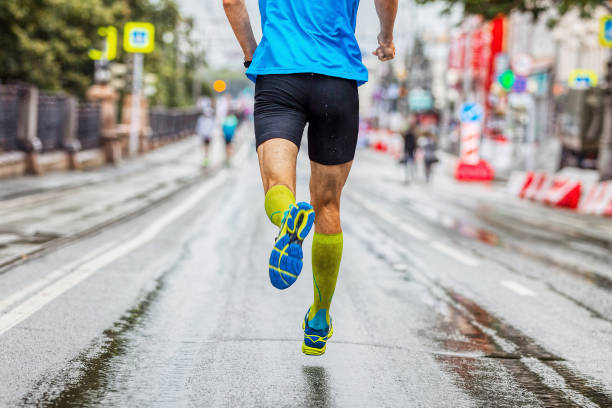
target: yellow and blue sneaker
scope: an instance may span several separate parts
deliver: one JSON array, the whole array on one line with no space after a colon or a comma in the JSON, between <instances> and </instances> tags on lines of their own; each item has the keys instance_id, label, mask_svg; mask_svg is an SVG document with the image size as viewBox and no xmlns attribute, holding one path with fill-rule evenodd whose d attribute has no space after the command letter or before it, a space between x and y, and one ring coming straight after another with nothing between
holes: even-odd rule
<instances>
[{"instance_id":1,"label":"yellow and blue sneaker","mask_svg":"<svg viewBox=\"0 0 612 408\"><path fill-rule=\"evenodd\" d=\"M307 312L302 325L302 329L304 330L304 340L302 346L302 352L307 355L319 356L325 353L327 341L333 336L333 324L332 326L331 316L328 323L325 309L318 310L310 325L308 319L309 311Z\"/></svg>"},{"instance_id":2,"label":"yellow and blue sneaker","mask_svg":"<svg viewBox=\"0 0 612 408\"><path fill-rule=\"evenodd\" d=\"M314 225L315 215L313 208L309 203L301 202L295 205L291 205L289 209L285 213L281 224L280 231L270 255L269 262L269 272L270 280L273 286L279 289L285 289L292 285L297 279L302 269L303 259L302 243Z\"/></svg>"}]
</instances>

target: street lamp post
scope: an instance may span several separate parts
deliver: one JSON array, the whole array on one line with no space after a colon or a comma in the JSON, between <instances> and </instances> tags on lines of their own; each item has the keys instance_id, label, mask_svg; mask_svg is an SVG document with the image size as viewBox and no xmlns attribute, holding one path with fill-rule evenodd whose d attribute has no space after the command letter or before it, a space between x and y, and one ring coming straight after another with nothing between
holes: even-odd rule
<instances>
[{"instance_id":1,"label":"street lamp post","mask_svg":"<svg viewBox=\"0 0 612 408\"><path fill-rule=\"evenodd\" d=\"M143 66L143 53L134 53L132 87L132 100L129 139L129 152L130 156L137 154L139 142L139 134L141 126L141 96L142 88Z\"/></svg>"}]
</instances>

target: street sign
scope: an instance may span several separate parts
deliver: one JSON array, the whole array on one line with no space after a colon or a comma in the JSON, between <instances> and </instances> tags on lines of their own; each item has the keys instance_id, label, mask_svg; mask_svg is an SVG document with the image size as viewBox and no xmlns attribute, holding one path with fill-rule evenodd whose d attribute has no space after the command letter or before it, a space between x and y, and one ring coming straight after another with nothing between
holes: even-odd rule
<instances>
[{"instance_id":1,"label":"street sign","mask_svg":"<svg viewBox=\"0 0 612 408\"><path fill-rule=\"evenodd\" d=\"M98 33L100 36L105 38L104 50L91 49L88 54L89 58L95 61L103 60L110 61L114 60L116 58L117 44L117 29L113 26L108 26L104 27L98 27Z\"/></svg>"},{"instance_id":2,"label":"street sign","mask_svg":"<svg viewBox=\"0 0 612 408\"><path fill-rule=\"evenodd\" d=\"M599 39L601 46L612 47L612 15L608 15L601 17L600 22Z\"/></svg>"},{"instance_id":3,"label":"street sign","mask_svg":"<svg viewBox=\"0 0 612 408\"><path fill-rule=\"evenodd\" d=\"M568 83L569 87L573 89L584 89L597 86L598 79L597 74L593 70L583 69L576 69L571 71L569 76Z\"/></svg>"},{"instance_id":4,"label":"street sign","mask_svg":"<svg viewBox=\"0 0 612 408\"><path fill-rule=\"evenodd\" d=\"M505 71L499 76L498 81L502 87L506 90L510 90L513 86L515 81L515 75L513 71L509 69Z\"/></svg>"},{"instance_id":5,"label":"street sign","mask_svg":"<svg viewBox=\"0 0 612 408\"><path fill-rule=\"evenodd\" d=\"M533 65L533 61L532 57L527 54L522 53L517 55L512 58L512 68L515 74L519 76L528 76L531 72Z\"/></svg>"},{"instance_id":6,"label":"street sign","mask_svg":"<svg viewBox=\"0 0 612 408\"><path fill-rule=\"evenodd\" d=\"M473 122L480 122L484 115L484 111L481 105L477 103L467 102L462 105L461 106L459 115L460 121L464 123Z\"/></svg>"},{"instance_id":7,"label":"street sign","mask_svg":"<svg viewBox=\"0 0 612 408\"><path fill-rule=\"evenodd\" d=\"M514 83L512 87L512 91L515 92L520 93L525 92L525 91L527 87L527 77L523 76L516 76L515 79Z\"/></svg>"},{"instance_id":8,"label":"street sign","mask_svg":"<svg viewBox=\"0 0 612 408\"><path fill-rule=\"evenodd\" d=\"M124 27L124 39L123 46L125 51L131 53L150 53L154 50L155 40L154 36L155 32L153 24L144 22L127 22Z\"/></svg>"},{"instance_id":9,"label":"street sign","mask_svg":"<svg viewBox=\"0 0 612 408\"><path fill-rule=\"evenodd\" d=\"M123 46L125 51L134 54L133 63L132 88L132 100L130 124L129 145L129 149L130 155L135 155L138 150L139 131L141 131L141 104L143 73L143 54L150 53L154 50L155 40L155 30L153 24L145 22L127 22L124 27L124 33Z\"/></svg>"}]
</instances>

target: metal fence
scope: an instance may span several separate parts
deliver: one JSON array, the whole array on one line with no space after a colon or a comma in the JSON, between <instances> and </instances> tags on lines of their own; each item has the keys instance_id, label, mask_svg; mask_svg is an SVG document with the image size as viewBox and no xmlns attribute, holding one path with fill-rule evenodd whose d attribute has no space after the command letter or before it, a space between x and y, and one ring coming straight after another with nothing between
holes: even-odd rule
<instances>
[{"instance_id":1,"label":"metal fence","mask_svg":"<svg viewBox=\"0 0 612 408\"><path fill-rule=\"evenodd\" d=\"M200 109L172 109L152 108L150 111L149 120L152 131L151 139L155 141L158 140L170 139L195 133L197 119L200 113Z\"/></svg>"},{"instance_id":2,"label":"metal fence","mask_svg":"<svg viewBox=\"0 0 612 408\"><path fill-rule=\"evenodd\" d=\"M18 128L19 104L19 86L0 86L0 152L17 150L18 148L17 136Z\"/></svg>"},{"instance_id":3,"label":"metal fence","mask_svg":"<svg viewBox=\"0 0 612 408\"><path fill-rule=\"evenodd\" d=\"M66 95L39 92L38 98L37 127L37 137L42 143L42 152L47 152L71 147L65 146L63 140L66 122L68 118L68 99ZM156 141L169 140L195 133L195 129L200 110L195 108L179 109L151 108L149 116L150 126L152 130L151 140ZM18 138L18 132L20 109L20 103L28 87L24 85L2 85L0 89L0 152L15 151L21 148ZM96 103L83 103L78 106L78 124L77 137L83 150L101 147L100 110L100 105Z\"/></svg>"},{"instance_id":4,"label":"metal fence","mask_svg":"<svg viewBox=\"0 0 612 408\"><path fill-rule=\"evenodd\" d=\"M80 143L82 149L91 149L100 147L101 143L100 118L100 105L96 103L85 103L79 105L78 114L78 132L77 137Z\"/></svg>"},{"instance_id":5,"label":"metal fence","mask_svg":"<svg viewBox=\"0 0 612 408\"><path fill-rule=\"evenodd\" d=\"M67 98L62 95L47 94L40 92L38 100L38 114L37 137L42 142L42 152L46 152L63 149L63 135L65 123L67 116L67 108L66 104Z\"/></svg>"}]
</instances>

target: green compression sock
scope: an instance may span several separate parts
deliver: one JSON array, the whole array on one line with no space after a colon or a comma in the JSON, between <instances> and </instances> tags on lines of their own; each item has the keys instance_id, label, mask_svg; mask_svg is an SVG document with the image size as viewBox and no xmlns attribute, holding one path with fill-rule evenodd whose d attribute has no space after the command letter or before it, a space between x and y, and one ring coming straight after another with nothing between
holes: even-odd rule
<instances>
[{"instance_id":1,"label":"green compression sock","mask_svg":"<svg viewBox=\"0 0 612 408\"><path fill-rule=\"evenodd\" d=\"M329 310L332 298L334 293L342 256L343 244L343 234L341 233L328 235L315 232L312 245L312 263L314 294L314 301L309 313L309 325L315 329L325 329L329 324Z\"/></svg>"},{"instance_id":2,"label":"green compression sock","mask_svg":"<svg viewBox=\"0 0 612 408\"><path fill-rule=\"evenodd\" d=\"M284 185L275 185L266 192L265 199L265 211L272 223L279 227L280 227L285 211L288 210L291 204L295 204L295 197L289 188Z\"/></svg>"}]
</instances>

